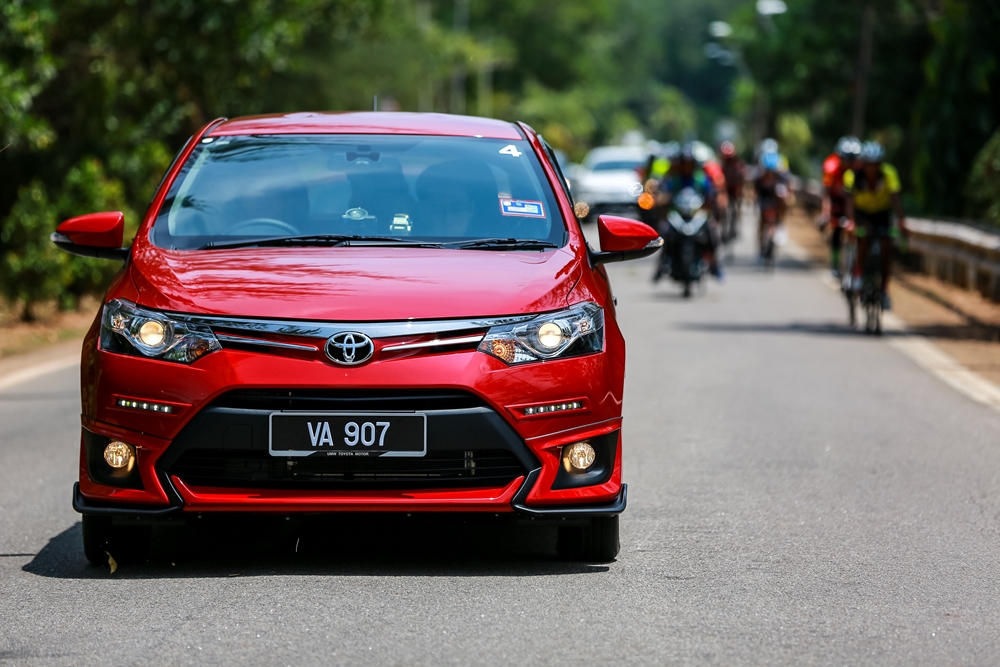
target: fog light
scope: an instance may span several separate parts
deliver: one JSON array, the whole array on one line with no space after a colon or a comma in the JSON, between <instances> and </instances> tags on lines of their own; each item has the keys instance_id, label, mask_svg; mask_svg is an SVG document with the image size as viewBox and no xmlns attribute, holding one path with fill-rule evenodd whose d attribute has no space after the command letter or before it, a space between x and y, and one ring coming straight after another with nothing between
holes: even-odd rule
<instances>
[{"instance_id":1,"label":"fog light","mask_svg":"<svg viewBox=\"0 0 1000 667\"><path fill-rule=\"evenodd\" d=\"M584 472L592 466L596 458L596 452L589 442L584 441L564 447L563 452L563 464L565 469L569 472Z\"/></svg>"},{"instance_id":2,"label":"fog light","mask_svg":"<svg viewBox=\"0 0 1000 667\"><path fill-rule=\"evenodd\" d=\"M104 451L104 458L108 465L116 469L131 468L134 463L135 459L134 451L131 445L125 443L120 441L111 441L106 447Z\"/></svg>"}]
</instances>

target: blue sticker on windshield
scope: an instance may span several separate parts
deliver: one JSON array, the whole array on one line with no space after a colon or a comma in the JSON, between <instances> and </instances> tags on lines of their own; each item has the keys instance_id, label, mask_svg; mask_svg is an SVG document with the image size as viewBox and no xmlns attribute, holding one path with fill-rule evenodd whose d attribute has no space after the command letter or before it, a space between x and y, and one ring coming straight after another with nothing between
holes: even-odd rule
<instances>
[{"instance_id":1,"label":"blue sticker on windshield","mask_svg":"<svg viewBox=\"0 0 1000 667\"><path fill-rule=\"evenodd\" d=\"M546 218L542 201L510 199L508 198L500 198L500 204L502 215L509 216L536 218Z\"/></svg>"}]
</instances>

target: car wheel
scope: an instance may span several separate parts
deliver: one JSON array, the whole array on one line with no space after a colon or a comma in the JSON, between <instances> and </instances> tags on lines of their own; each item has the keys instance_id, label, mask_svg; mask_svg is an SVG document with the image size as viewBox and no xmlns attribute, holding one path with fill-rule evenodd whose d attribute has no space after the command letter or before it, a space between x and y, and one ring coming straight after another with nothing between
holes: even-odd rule
<instances>
[{"instance_id":1,"label":"car wheel","mask_svg":"<svg viewBox=\"0 0 1000 667\"><path fill-rule=\"evenodd\" d=\"M568 526L559 528L557 544L557 552L563 558L568 560L594 562L609 562L614 560L620 550L619 533L619 517L617 515L608 517L595 517L590 519L588 526Z\"/></svg>"},{"instance_id":2,"label":"car wheel","mask_svg":"<svg viewBox=\"0 0 1000 667\"><path fill-rule=\"evenodd\" d=\"M82 526L84 551L88 561L95 565L106 567L109 563L109 553L117 563L130 563L143 562L148 559L151 547L152 531L150 526L115 526L110 516L82 515Z\"/></svg>"}]
</instances>

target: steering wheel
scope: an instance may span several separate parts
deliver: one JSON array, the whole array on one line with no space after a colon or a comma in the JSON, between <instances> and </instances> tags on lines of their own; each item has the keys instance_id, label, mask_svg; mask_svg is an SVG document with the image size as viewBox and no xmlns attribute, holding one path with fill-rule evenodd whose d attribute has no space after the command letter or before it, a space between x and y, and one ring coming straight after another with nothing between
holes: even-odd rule
<instances>
[{"instance_id":1,"label":"steering wheel","mask_svg":"<svg viewBox=\"0 0 1000 667\"><path fill-rule=\"evenodd\" d=\"M301 232L289 224L280 220L262 217L244 220L227 229L227 235L239 235L238 232L246 228L258 225L269 226L279 230L283 233L293 235L297 235Z\"/></svg>"}]
</instances>

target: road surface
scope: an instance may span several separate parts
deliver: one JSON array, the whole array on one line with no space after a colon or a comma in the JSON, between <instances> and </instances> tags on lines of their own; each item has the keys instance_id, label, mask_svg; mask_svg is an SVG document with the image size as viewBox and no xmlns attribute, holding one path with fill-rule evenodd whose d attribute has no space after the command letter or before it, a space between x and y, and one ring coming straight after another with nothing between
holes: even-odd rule
<instances>
[{"instance_id":1,"label":"road surface","mask_svg":"<svg viewBox=\"0 0 1000 667\"><path fill-rule=\"evenodd\" d=\"M744 243L723 283L686 302L672 284L650 285L651 260L610 266L628 346L624 436L629 505L622 519L622 551L616 563L602 565L559 563L549 531L478 523L429 524L420 518L348 522L252 522L225 532L212 525L157 534L164 563L120 567L116 573L86 564L70 495L78 464L79 402L75 369L61 370L0 390L0 664L37 665L615 665L995 665L1000 643L1000 414L957 392L882 340L849 332L840 298L804 265L784 258L773 276L756 268Z\"/></svg>"}]
</instances>

